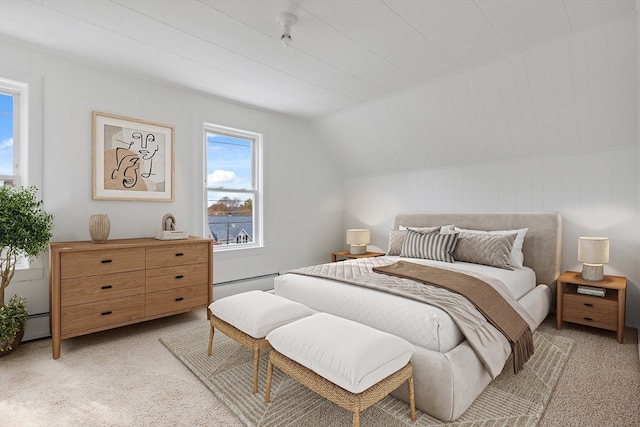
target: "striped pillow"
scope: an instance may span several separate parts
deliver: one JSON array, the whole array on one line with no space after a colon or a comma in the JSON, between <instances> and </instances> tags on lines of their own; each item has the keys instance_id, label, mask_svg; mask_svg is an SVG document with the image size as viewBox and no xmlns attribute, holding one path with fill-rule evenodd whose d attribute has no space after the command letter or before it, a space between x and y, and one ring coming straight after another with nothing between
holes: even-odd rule
<instances>
[{"instance_id":1,"label":"striped pillow","mask_svg":"<svg viewBox=\"0 0 640 427\"><path fill-rule=\"evenodd\" d=\"M407 229L407 227L400 226L400 230L389 230L389 242L388 249L386 255L396 256L400 255L405 238ZM415 228L411 227L410 229L421 233L436 233L440 231L440 227L438 226L436 227L429 227Z\"/></svg>"},{"instance_id":2,"label":"striped pillow","mask_svg":"<svg viewBox=\"0 0 640 427\"><path fill-rule=\"evenodd\" d=\"M452 255L455 248L458 235L457 233L445 234L432 233L426 234L416 232L408 228L400 255L402 257L419 258L453 263L455 260Z\"/></svg>"}]
</instances>

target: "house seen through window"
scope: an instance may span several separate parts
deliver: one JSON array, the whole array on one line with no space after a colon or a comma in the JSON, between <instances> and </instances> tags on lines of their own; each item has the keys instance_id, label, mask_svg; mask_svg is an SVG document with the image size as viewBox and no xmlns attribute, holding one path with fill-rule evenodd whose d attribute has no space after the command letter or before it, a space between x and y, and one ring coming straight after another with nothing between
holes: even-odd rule
<instances>
[{"instance_id":1,"label":"house seen through window","mask_svg":"<svg viewBox=\"0 0 640 427\"><path fill-rule=\"evenodd\" d=\"M205 124L206 164L207 229L214 241L215 250L238 249L262 246L261 213L261 147L262 139L260 134L209 124Z\"/></svg>"}]
</instances>

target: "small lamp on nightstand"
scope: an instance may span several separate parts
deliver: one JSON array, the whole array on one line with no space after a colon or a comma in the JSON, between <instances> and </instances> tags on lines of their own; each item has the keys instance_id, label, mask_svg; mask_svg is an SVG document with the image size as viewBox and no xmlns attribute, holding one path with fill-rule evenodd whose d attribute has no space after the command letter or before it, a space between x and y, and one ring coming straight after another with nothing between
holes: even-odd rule
<instances>
[{"instance_id":1,"label":"small lamp on nightstand","mask_svg":"<svg viewBox=\"0 0 640 427\"><path fill-rule=\"evenodd\" d=\"M582 276L583 279L589 281L603 281L603 265L609 262L609 239L605 237L579 237L578 254L578 260L583 263Z\"/></svg>"},{"instance_id":2,"label":"small lamp on nightstand","mask_svg":"<svg viewBox=\"0 0 640 427\"><path fill-rule=\"evenodd\" d=\"M355 255L359 255L367 253L367 244L370 243L370 229L348 229L346 235L346 243L350 245L350 254Z\"/></svg>"}]
</instances>

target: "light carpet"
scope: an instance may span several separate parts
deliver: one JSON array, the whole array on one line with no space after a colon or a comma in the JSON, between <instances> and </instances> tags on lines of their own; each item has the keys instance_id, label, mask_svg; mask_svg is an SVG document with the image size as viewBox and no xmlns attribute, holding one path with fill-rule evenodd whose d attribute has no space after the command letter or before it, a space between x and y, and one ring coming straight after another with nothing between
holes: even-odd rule
<instances>
[{"instance_id":1,"label":"light carpet","mask_svg":"<svg viewBox=\"0 0 640 427\"><path fill-rule=\"evenodd\" d=\"M326 400L274 368L270 404L264 403L268 357L268 350L261 353L258 394L252 394L253 374L253 353L216 330L212 357L207 356L209 327L205 326L164 336L159 340L186 366L247 426L343 426L351 424L352 413ZM518 375L513 375L511 359L506 362L504 370L483 392L463 415L453 422L445 423L417 410L417 422L410 422L408 405L391 395L361 413L361 424L374 426L446 426L450 427L475 426L537 426L574 346L573 340L540 332L534 332L535 354Z\"/></svg>"}]
</instances>

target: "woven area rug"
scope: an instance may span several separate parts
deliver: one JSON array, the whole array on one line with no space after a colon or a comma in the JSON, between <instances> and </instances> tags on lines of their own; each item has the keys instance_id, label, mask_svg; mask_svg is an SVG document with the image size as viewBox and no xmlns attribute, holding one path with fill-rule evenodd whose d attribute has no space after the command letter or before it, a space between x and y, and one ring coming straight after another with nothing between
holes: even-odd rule
<instances>
[{"instance_id":1,"label":"woven area rug","mask_svg":"<svg viewBox=\"0 0 640 427\"><path fill-rule=\"evenodd\" d=\"M268 351L262 351L258 394L252 394L253 374L253 353L216 330L212 357L207 356L209 326L205 326L161 337L160 341L181 361L247 426L351 426L352 413L326 400L274 368L270 404L264 404ZM493 426L537 426L573 348L574 342L569 339L535 331L534 336L535 354L517 376L512 374L512 364L510 359L506 362L504 370L483 392L467 411L454 422L445 423L417 410L417 422L411 422L407 404L390 395L361 414L361 425L366 426Z\"/></svg>"}]
</instances>

